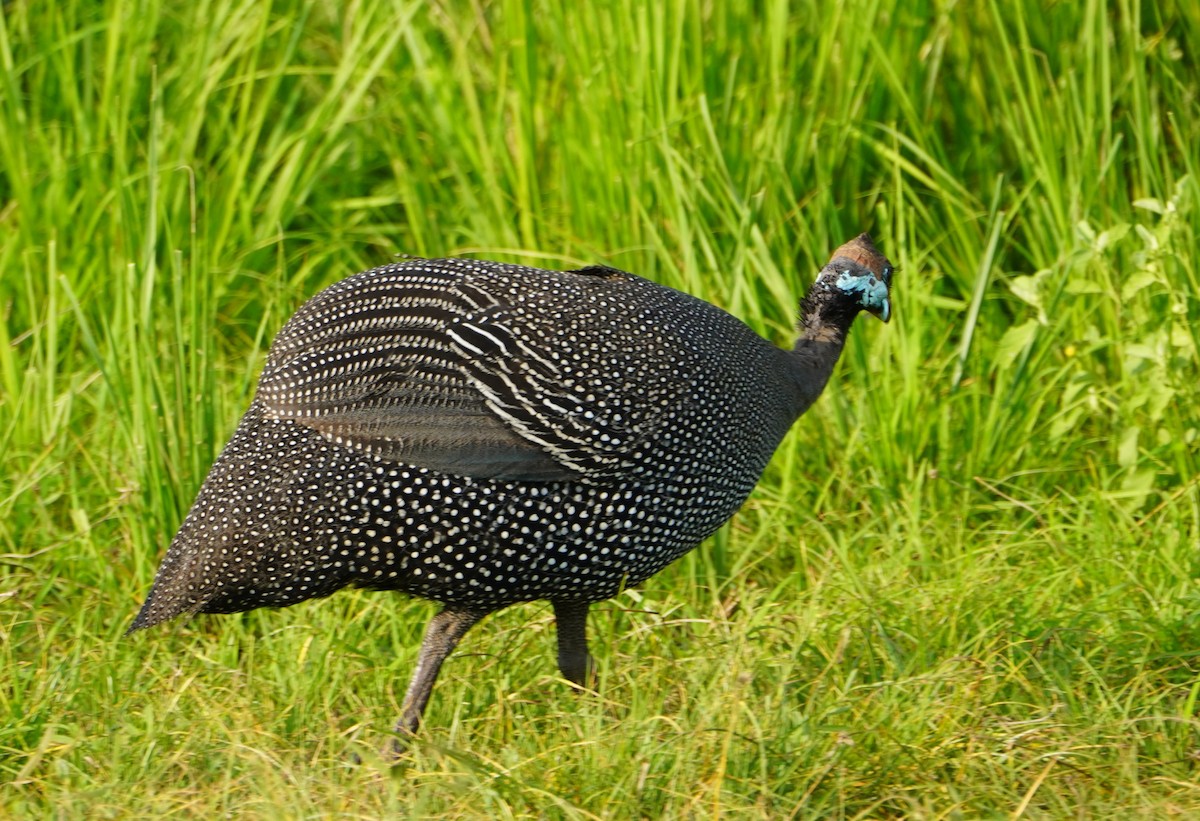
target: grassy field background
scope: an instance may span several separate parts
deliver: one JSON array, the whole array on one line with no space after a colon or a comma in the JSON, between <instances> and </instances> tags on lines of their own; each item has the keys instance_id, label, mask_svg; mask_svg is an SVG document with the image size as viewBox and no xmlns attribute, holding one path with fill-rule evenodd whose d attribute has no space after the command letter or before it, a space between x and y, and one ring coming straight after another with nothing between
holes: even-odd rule
<instances>
[{"instance_id":1,"label":"grassy field background","mask_svg":"<svg viewBox=\"0 0 1200 821\"><path fill-rule=\"evenodd\" d=\"M758 818L1196 817L1200 810L1200 485L1200 301L1200 12L1195 3L861 0L751 3L483 0L468 3L14 0L0 12L0 816L19 818L247 817ZM776 342L788 342L797 299L834 246L865 229L898 265L891 325L860 321L826 395L790 434L748 505L719 535L659 576L592 611L602 695L578 698L556 674L551 610L544 602L509 609L478 626L446 665L419 742L394 771L373 754L389 733L432 604L354 590L284 610L199 618L123 639L170 538L249 398L271 335L319 287L399 255L476 255L555 267L604 262L688 291L724 307Z\"/></svg>"}]
</instances>

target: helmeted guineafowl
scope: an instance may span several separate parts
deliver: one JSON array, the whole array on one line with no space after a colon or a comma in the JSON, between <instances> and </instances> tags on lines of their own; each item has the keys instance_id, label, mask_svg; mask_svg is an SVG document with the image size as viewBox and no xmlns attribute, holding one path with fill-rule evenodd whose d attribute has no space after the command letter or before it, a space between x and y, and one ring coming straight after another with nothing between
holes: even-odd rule
<instances>
[{"instance_id":1,"label":"helmeted guineafowl","mask_svg":"<svg viewBox=\"0 0 1200 821\"><path fill-rule=\"evenodd\" d=\"M415 732L443 661L466 631L484 615L518 602L548 598L557 617L558 664L565 678L582 686L590 675L585 621L589 606L643 581L711 535L742 505L788 428L822 393L855 316L863 309L887 321L892 267L864 234L839 247L801 302L797 341L791 351L776 348L729 314L696 298L606 266L556 272L468 259L410 260L359 273L321 291L292 316L272 345L256 396L209 474L169 549L131 632L189 612L227 613L327 596L345 585L403 591L444 605L428 626L397 730Z\"/></svg>"}]
</instances>

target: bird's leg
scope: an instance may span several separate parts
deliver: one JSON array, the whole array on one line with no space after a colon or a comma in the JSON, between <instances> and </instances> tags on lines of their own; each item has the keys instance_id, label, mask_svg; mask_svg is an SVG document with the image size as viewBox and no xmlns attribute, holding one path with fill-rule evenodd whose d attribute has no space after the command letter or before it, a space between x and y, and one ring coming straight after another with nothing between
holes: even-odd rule
<instances>
[{"instance_id":1,"label":"bird's leg","mask_svg":"<svg viewBox=\"0 0 1200 821\"><path fill-rule=\"evenodd\" d=\"M587 615L590 604L586 602L552 601L557 623L558 653L558 663L560 671L566 679L581 688L594 689L595 665L587 649Z\"/></svg>"},{"instance_id":2,"label":"bird's leg","mask_svg":"<svg viewBox=\"0 0 1200 821\"><path fill-rule=\"evenodd\" d=\"M396 725L396 732L400 735L393 747L393 753L399 753L403 748L403 737L416 732L443 662L467 631L487 613L455 608L448 606L436 615L427 626L416 667L404 698L403 712Z\"/></svg>"}]
</instances>

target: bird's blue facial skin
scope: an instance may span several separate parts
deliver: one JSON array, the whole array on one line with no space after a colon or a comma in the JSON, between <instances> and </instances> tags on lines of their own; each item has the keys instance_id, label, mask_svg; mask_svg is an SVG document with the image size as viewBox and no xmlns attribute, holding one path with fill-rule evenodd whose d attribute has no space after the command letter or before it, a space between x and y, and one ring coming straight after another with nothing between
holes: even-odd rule
<instances>
[{"instance_id":1,"label":"bird's blue facial skin","mask_svg":"<svg viewBox=\"0 0 1200 821\"><path fill-rule=\"evenodd\" d=\"M861 306L866 309L877 313L882 320L887 322L890 316L890 304L888 287L884 280L872 274L853 275L848 271L841 271L834 284L839 289L848 294L859 293Z\"/></svg>"}]
</instances>

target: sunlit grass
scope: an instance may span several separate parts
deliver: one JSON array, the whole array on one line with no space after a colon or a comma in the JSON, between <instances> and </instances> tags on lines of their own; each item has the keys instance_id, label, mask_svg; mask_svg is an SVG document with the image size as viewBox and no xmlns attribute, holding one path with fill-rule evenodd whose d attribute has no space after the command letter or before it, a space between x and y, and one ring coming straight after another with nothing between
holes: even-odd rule
<instances>
[{"instance_id":1,"label":"sunlit grass","mask_svg":"<svg viewBox=\"0 0 1200 821\"><path fill-rule=\"evenodd\" d=\"M745 4L300 2L97 3L7 3L0 15L0 813L17 817L759 817L1189 816L1200 810L1196 778L1200 433L1197 54L1200 14L1187 4L830 2ZM170 537L248 400L272 334L304 299L333 280L402 255L480 255L553 267L602 261L683 289L723 306L778 343L788 341L797 299L832 248L865 229L899 266L891 324L860 321L827 394L789 436L745 510L714 539L644 585L592 610L601 694L579 698L556 675L550 606L522 605L487 619L448 661L419 740L396 772L374 756L393 722L431 604L354 590L280 611L199 618L123 639Z\"/></svg>"}]
</instances>

